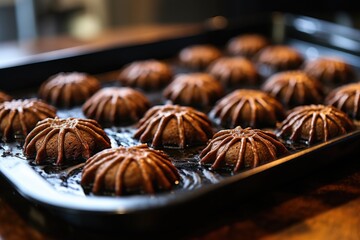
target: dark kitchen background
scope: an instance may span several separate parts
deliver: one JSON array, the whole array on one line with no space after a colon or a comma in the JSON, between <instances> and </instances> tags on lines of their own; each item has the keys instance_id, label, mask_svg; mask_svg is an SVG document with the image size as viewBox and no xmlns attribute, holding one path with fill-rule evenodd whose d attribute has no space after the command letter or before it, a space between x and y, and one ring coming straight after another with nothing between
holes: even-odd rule
<instances>
[{"instance_id":1,"label":"dark kitchen background","mask_svg":"<svg viewBox=\"0 0 360 240\"><path fill-rule=\"evenodd\" d=\"M183 23L200 22L215 16L223 16L231 20L241 15L276 11L296 13L328 20L356 28L360 28L360 11L356 11L356 1L333 0L323 1L278 1L256 0L119 0L0 0L0 42L35 38L45 36L67 35L82 38L90 38L100 34L105 29L121 26L129 26L142 24L165 23Z\"/></svg>"}]
</instances>

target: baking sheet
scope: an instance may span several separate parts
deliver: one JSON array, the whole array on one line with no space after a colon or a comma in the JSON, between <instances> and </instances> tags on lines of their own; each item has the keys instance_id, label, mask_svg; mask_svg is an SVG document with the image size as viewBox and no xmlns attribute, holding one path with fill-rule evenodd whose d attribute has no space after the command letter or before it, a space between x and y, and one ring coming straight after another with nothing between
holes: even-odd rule
<instances>
[{"instance_id":1,"label":"baking sheet","mask_svg":"<svg viewBox=\"0 0 360 240\"><path fill-rule=\"evenodd\" d=\"M82 164L71 166L37 166L26 160L22 153L21 145L17 143L10 144L0 143L0 167L3 184L8 184L15 193L10 198L23 204L28 218L41 228L50 231L71 231L83 229L94 229L100 232L123 232L140 231L151 232L155 229L164 228L174 231L178 230L177 223L182 225L182 232L200 221L206 221L208 212L217 213L216 209L224 201L228 204L234 202L241 202L265 190L293 179L304 176L310 171L314 171L331 163L339 160L342 156L355 150L360 141L360 129L350 133L320 144L309 147L300 146L292 149L292 154L262 166L235 174L228 171L212 171L206 166L199 165L197 156L202 147L197 147L185 150L166 150L179 170L181 177L180 184L170 192L156 194L155 196L139 195L118 197L110 196L95 196L83 189L79 184L81 176ZM332 47L324 43L321 37L311 39L307 36L310 30L314 31L314 27L306 27L311 19L301 16L283 15L282 38L273 39L298 48L308 59L320 55L338 55L342 57L358 70L360 61L360 55L350 49L343 50L337 45ZM232 36L243 33L255 30L274 38L279 27L272 25L280 20L278 14L270 25L268 20L246 25L233 26L225 29L207 30L206 34L202 33L197 36L182 39L184 45L179 44L173 50L173 54L180 48L191 43L207 42L221 44ZM105 128L106 132L111 139L112 147L138 145L138 140L131 138L136 126ZM58 110L59 117L83 117L80 106L69 110ZM18 92L19 96L31 97L36 94L35 89L29 89L25 88ZM154 105L162 102L161 92L148 95ZM328 23L317 22L318 26L315 30L321 31L321 27ZM113 85L115 83L108 81L103 86ZM176 68L177 72L183 72L183 68ZM184 222L180 220L184 216L188 221ZM176 67L175 61L168 59ZM68 61L65 57L62 61Z\"/></svg>"}]
</instances>

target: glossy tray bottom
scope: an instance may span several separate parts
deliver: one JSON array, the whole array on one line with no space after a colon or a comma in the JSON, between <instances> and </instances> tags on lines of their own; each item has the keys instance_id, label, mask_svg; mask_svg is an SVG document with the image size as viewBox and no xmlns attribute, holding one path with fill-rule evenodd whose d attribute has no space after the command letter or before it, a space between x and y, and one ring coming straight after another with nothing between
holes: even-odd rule
<instances>
[{"instance_id":1,"label":"glossy tray bottom","mask_svg":"<svg viewBox=\"0 0 360 240\"><path fill-rule=\"evenodd\" d=\"M89 188L83 188L80 184L82 167L84 163L80 162L58 166L49 163L47 164L36 165L32 160L27 160L23 153L21 143L0 143L0 151L3 161L13 161L7 158L17 158L25 162L42 177L54 187L59 192L81 196L87 196L92 194ZM230 169L225 168L217 170L211 170L210 165L203 165L199 164L199 155L204 146L199 146L180 150L176 149L161 149L168 154L176 168L178 169L181 179L179 183L172 191L175 192L178 190L194 190L206 185L217 183L226 178L250 169L245 169L237 173L232 173ZM137 145L142 143L133 138L133 134L136 130L135 125L131 127L116 127L104 129L111 141L112 147L124 146L128 147ZM287 146L291 153L296 153L307 147L304 145L291 146ZM101 195L112 196L112 193L105 193ZM58 114L65 116L69 114L67 111L65 114Z\"/></svg>"}]
</instances>

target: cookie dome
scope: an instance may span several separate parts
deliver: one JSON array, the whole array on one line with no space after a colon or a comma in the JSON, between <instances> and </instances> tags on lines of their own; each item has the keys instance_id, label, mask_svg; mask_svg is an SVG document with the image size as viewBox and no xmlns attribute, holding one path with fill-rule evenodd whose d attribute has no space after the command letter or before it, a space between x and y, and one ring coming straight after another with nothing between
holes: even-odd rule
<instances>
[{"instance_id":1,"label":"cookie dome","mask_svg":"<svg viewBox=\"0 0 360 240\"><path fill-rule=\"evenodd\" d=\"M168 84L172 80L173 74L172 69L170 65L162 61L154 59L148 59L146 60L142 60L136 61L129 63L122 67L118 76L118 81L124 86L132 87L147 90L156 90L160 89Z\"/></svg>"},{"instance_id":2,"label":"cookie dome","mask_svg":"<svg viewBox=\"0 0 360 240\"><path fill-rule=\"evenodd\" d=\"M306 61L304 64L303 69L308 75L319 80L324 83L337 84L343 84L348 83L354 80L355 76L355 71L346 61L339 57L320 57L315 59Z\"/></svg>"},{"instance_id":3,"label":"cookie dome","mask_svg":"<svg viewBox=\"0 0 360 240\"><path fill-rule=\"evenodd\" d=\"M94 77L90 75L85 73L75 72L62 72L52 76L41 85L38 92L38 96L42 99L51 104L58 107L63 107L68 108L80 105L84 103L90 96L100 89L100 82Z\"/></svg>"},{"instance_id":4,"label":"cookie dome","mask_svg":"<svg viewBox=\"0 0 360 240\"><path fill-rule=\"evenodd\" d=\"M255 62L263 76L269 76L274 73L281 71L299 69L304 62L304 58L298 50L293 47L285 45L269 45L258 52L254 58Z\"/></svg>"},{"instance_id":5,"label":"cookie dome","mask_svg":"<svg viewBox=\"0 0 360 240\"><path fill-rule=\"evenodd\" d=\"M277 73L271 76L265 81L261 87L262 90L268 93L278 99L282 104L288 108L290 108L301 105L315 104L319 104L323 102L324 97L324 93L322 84L318 81L316 79L312 78L303 71L299 70L290 70Z\"/></svg>"},{"instance_id":6,"label":"cookie dome","mask_svg":"<svg viewBox=\"0 0 360 240\"><path fill-rule=\"evenodd\" d=\"M105 192L111 193L119 196L133 194L152 194L163 191L169 191L181 180L178 172L168 156L162 151L148 148L146 144L136 146L130 147L122 147L107 149L96 154L87 160L82 171L81 185L85 187L91 185L91 191L95 194L101 194Z\"/></svg>"},{"instance_id":7,"label":"cookie dome","mask_svg":"<svg viewBox=\"0 0 360 240\"><path fill-rule=\"evenodd\" d=\"M208 44L195 44L197 45L193 45L183 48L179 53L178 58L181 64L190 68L199 70L204 69L212 62L222 56L222 54L220 50L216 47L212 45Z\"/></svg>"},{"instance_id":8,"label":"cookie dome","mask_svg":"<svg viewBox=\"0 0 360 240\"><path fill-rule=\"evenodd\" d=\"M56 116L56 108L46 103L39 99L33 98L29 99L14 99L10 101L6 101L0 104L0 130L2 138L5 142L9 142L15 139L24 139L31 130L36 126L37 122L46 118L52 118Z\"/></svg>"},{"instance_id":9,"label":"cookie dome","mask_svg":"<svg viewBox=\"0 0 360 240\"><path fill-rule=\"evenodd\" d=\"M176 148L181 149L193 146L204 145L213 134L212 125L206 114L196 110L191 107L167 104L168 105L160 105L150 108L139 122L138 127L134 135L134 137L138 139L143 143L150 143L151 146L155 148Z\"/></svg>"},{"instance_id":10,"label":"cookie dome","mask_svg":"<svg viewBox=\"0 0 360 240\"><path fill-rule=\"evenodd\" d=\"M318 142L325 142L333 138L347 133L354 130L355 126L351 119L342 111L332 106L320 105L308 105L296 107L290 110L286 118L281 123L277 130L277 136L295 143L304 143L308 145L311 145Z\"/></svg>"},{"instance_id":11,"label":"cookie dome","mask_svg":"<svg viewBox=\"0 0 360 240\"><path fill-rule=\"evenodd\" d=\"M348 114L348 115L351 119L360 120L360 83L348 83L348 84L338 87L334 89L329 92L325 99L325 104L330 105L332 105Z\"/></svg>"},{"instance_id":12,"label":"cookie dome","mask_svg":"<svg viewBox=\"0 0 360 240\"><path fill-rule=\"evenodd\" d=\"M218 101L208 115L220 125L226 128L233 128L239 125L243 127L263 128L264 127L274 127L278 121L282 120L285 114L284 106L276 99L270 95L260 90L244 89L238 89L230 93Z\"/></svg>"},{"instance_id":13,"label":"cookie dome","mask_svg":"<svg viewBox=\"0 0 360 240\"><path fill-rule=\"evenodd\" d=\"M234 173L244 169L253 168L275 160L289 151L285 147L277 138L275 134L269 131L258 129L246 128L244 129L239 126L233 129L229 129L221 130L214 134L213 138L210 140L205 149L202 150L200 154L200 163L205 164L212 163L211 168L216 169L227 167L231 168Z\"/></svg>"},{"instance_id":14,"label":"cookie dome","mask_svg":"<svg viewBox=\"0 0 360 240\"><path fill-rule=\"evenodd\" d=\"M264 36L260 34L254 33L249 33L247 34L242 34L234 37L229 40L226 45L226 49L229 54L235 56L242 56L250 59L254 57L259 51L270 44L269 40Z\"/></svg>"},{"instance_id":15,"label":"cookie dome","mask_svg":"<svg viewBox=\"0 0 360 240\"><path fill-rule=\"evenodd\" d=\"M150 107L150 103L146 96L141 92L137 90L127 87L106 87L101 89L97 92L91 97L83 104L82 108L84 115L88 118L94 119L102 125L106 126L119 125L128 125L137 122Z\"/></svg>"},{"instance_id":16,"label":"cookie dome","mask_svg":"<svg viewBox=\"0 0 360 240\"><path fill-rule=\"evenodd\" d=\"M2 91L0 91L0 103L1 103L5 101L9 101L13 99L13 97Z\"/></svg>"},{"instance_id":17,"label":"cookie dome","mask_svg":"<svg viewBox=\"0 0 360 240\"><path fill-rule=\"evenodd\" d=\"M74 118L72 117L63 119L57 117L53 118L48 118L40 121L32 131L27 135L23 149L25 156L29 159L35 158L35 164L41 164L48 161L54 161L56 165L61 165L67 162L85 160L101 150L112 147L111 146L110 140L104 131L95 120L89 119Z\"/></svg>"},{"instance_id":18,"label":"cookie dome","mask_svg":"<svg viewBox=\"0 0 360 240\"><path fill-rule=\"evenodd\" d=\"M236 86L249 84L253 85L259 82L260 79L256 67L253 62L243 57L221 57L210 64L206 70L210 74L220 81L224 87L232 87Z\"/></svg>"},{"instance_id":19,"label":"cookie dome","mask_svg":"<svg viewBox=\"0 0 360 240\"><path fill-rule=\"evenodd\" d=\"M206 73L197 72L195 73L188 73L180 74L176 75L172 83L165 88L163 92L163 96L174 104L189 106L200 109L204 109L213 105L218 99L224 95L224 90L221 84L212 76Z\"/></svg>"}]
</instances>

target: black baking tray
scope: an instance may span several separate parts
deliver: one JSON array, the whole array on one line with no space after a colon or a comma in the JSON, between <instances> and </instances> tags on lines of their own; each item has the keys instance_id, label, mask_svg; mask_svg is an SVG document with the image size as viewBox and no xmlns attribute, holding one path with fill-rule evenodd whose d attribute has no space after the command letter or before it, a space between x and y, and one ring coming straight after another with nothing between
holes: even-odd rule
<instances>
[{"instance_id":1,"label":"black baking tray","mask_svg":"<svg viewBox=\"0 0 360 240\"><path fill-rule=\"evenodd\" d=\"M356 152L360 142L360 127L358 130L310 147L293 149L292 154L267 164L235 174L215 172L197 164L197 148L181 151L172 150L168 152L181 172L182 185L169 192L156 194L155 196L141 195L120 197L87 195L79 184L81 166L66 166L60 169L34 166L22 156L21 145L17 143L11 144L1 143L0 156L0 182L3 194L30 222L42 230L57 236L81 236L94 237L121 234L116 236L151 236L148 234L170 234L180 236L210 224L218 218L223 210L231 207L297 178L303 177L310 172L317 171L333 163L345 164L342 157ZM359 72L360 65L360 43L360 36L357 30L309 17L277 12L258 16L244 16L240 19L228 22L227 26L218 27L210 21L206 21L198 33L181 37L169 38L139 45L123 46L112 46L107 49L81 51L67 55L63 54L56 58L44 55L24 64L0 69L0 75L11 81L1 81L0 89L17 92L21 96L32 96L36 87L47 77L60 71L82 71L94 74L101 74L118 69L122 65L135 60L151 58L172 59L180 49L191 44L200 43L211 43L222 47L232 37L242 33L255 32L268 36L275 43L283 43L296 47L307 57L318 55L340 55ZM136 141L130 141L133 127L127 128L111 128L105 129L112 140L112 145L135 145ZM59 116L81 116L81 108L75 108L70 110L59 110ZM339 39L347 40L350 45L343 45Z\"/></svg>"}]
</instances>

